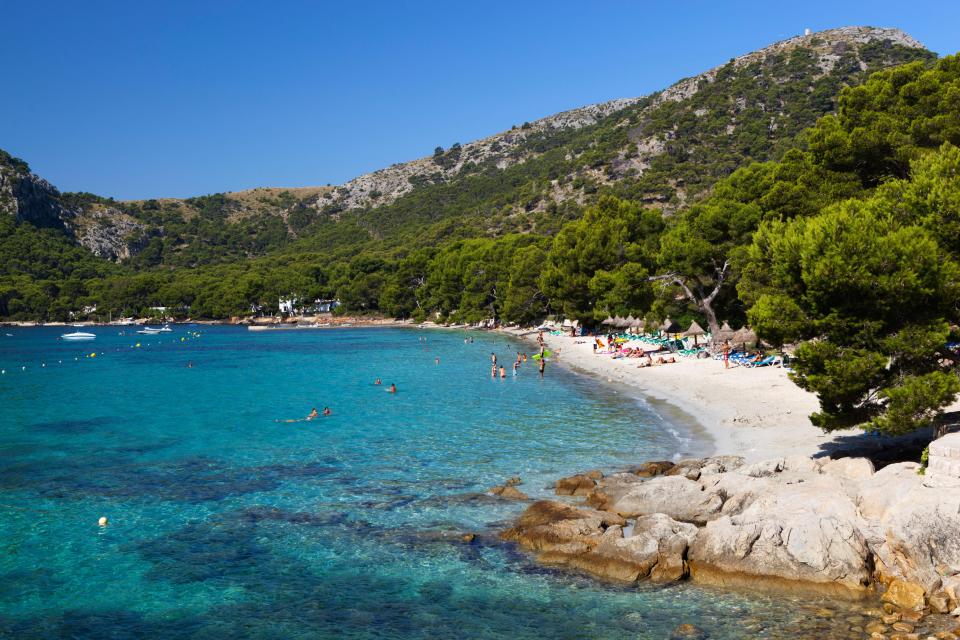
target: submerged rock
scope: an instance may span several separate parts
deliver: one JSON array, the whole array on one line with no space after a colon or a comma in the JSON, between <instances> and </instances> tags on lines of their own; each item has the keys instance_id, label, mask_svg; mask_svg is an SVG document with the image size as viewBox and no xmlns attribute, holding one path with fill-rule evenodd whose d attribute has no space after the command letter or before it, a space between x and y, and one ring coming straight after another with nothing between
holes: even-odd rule
<instances>
[{"instance_id":1,"label":"submerged rock","mask_svg":"<svg viewBox=\"0 0 960 640\"><path fill-rule=\"evenodd\" d=\"M566 478L562 478L555 483L555 493L558 495L565 495L586 496L597 484L596 479L586 474L579 474Z\"/></svg>"},{"instance_id":2,"label":"submerged rock","mask_svg":"<svg viewBox=\"0 0 960 640\"><path fill-rule=\"evenodd\" d=\"M490 489L489 493L505 499L524 500L528 500L529 496L516 488L514 485L507 485L505 486L497 486Z\"/></svg>"},{"instance_id":3,"label":"submerged rock","mask_svg":"<svg viewBox=\"0 0 960 640\"><path fill-rule=\"evenodd\" d=\"M923 609L925 605L924 588L918 584L912 583L899 579L894 579L890 584L882 597L882 601L890 603L902 609L910 611L919 611Z\"/></svg>"}]
</instances>

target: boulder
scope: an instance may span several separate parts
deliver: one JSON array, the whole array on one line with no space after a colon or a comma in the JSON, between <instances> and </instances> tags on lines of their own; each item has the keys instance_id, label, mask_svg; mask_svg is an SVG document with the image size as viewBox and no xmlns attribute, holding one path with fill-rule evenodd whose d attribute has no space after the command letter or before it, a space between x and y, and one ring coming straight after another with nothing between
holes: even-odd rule
<instances>
[{"instance_id":1,"label":"boulder","mask_svg":"<svg viewBox=\"0 0 960 640\"><path fill-rule=\"evenodd\" d=\"M920 487L922 483L922 477L917 474L919 464L911 462L888 465L868 478L860 482L857 497L857 505L862 516L867 519L880 520L889 506L902 500L912 491Z\"/></svg>"},{"instance_id":2,"label":"boulder","mask_svg":"<svg viewBox=\"0 0 960 640\"><path fill-rule=\"evenodd\" d=\"M910 611L919 611L923 609L925 605L924 588L920 585L903 580L898 578L893 580L882 597L882 601L890 603L902 609Z\"/></svg>"},{"instance_id":3,"label":"boulder","mask_svg":"<svg viewBox=\"0 0 960 640\"><path fill-rule=\"evenodd\" d=\"M567 495L586 496L597 485L596 480L584 474L579 474L566 478L562 478L555 483L555 491L557 495Z\"/></svg>"},{"instance_id":4,"label":"boulder","mask_svg":"<svg viewBox=\"0 0 960 640\"><path fill-rule=\"evenodd\" d=\"M598 544L605 530L611 526L622 526L627 523L624 519L614 514L588 509L580 509L554 501L536 501L524 512L515 526L501 534L502 539L517 541L522 547L536 551L553 551L568 554L581 553Z\"/></svg>"},{"instance_id":5,"label":"boulder","mask_svg":"<svg viewBox=\"0 0 960 640\"><path fill-rule=\"evenodd\" d=\"M504 539L515 540L523 547L539 552L538 559L543 562L565 565L607 580L629 583L648 577L654 581L663 583L678 580L686 575L685 555L689 544L696 535L698 529L693 525L677 522L661 514L642 517L635 522L630 536L624 537L623 520L612 514L576 508L556 502L542 501L534 504L525 512L517 526L501 535Z\"/></svg>"},{"instance_id":6,"label":"boulder","mask_svg":"<svg viewBox=\"0 0 960 640\"><path fill-rule=\"evenodd\" d=\"M793 455L784 457L784 464L783 469L787 471L811 474L815 474L820 472L821 463L813 458L801 455Z\"/></svg>"},{"instance_id":7,"label":"boulder","mask_svg":"<svg viewBox=\"0 0 960 640\"><path fill-rule=\"evenodd\" d=\"M572 567L588 572L603 578L623 582L631 582L648 577L655 582L664 583L678 580L686 575L685 555L688 545L696 535L697 529L694 525L677 522L662 514L640 517L633 527L633 535L625 538L621 535L604 535L599 543L589 551L569 559L568 564Z\"/></svg>"},{"instance_id":8,"label":"boulder","mask_svg":"<svg viewBox=\"0 0 960 640\"><path fill-rule=\"evenodd\" d=\"M641 477L652 477L664 474L674 466L674 463L669 461L650 461L640 465L637 469L633 470L634 474Z\"/></svg>"},{"instance_id":9,"label":"boulder","mask_svg":"<svg viewBox=\"0 0 960 640\"><path fill-rule=\"evenodd\" d=\"M688 554L691 576L698 581L716 584L758 584L764 582L782 585L787 582L834 595L862 597L871 579L870 553L867 543L859 528L861 523L853 503L843 492L836 491L836 480L825 480L792 485L769 485L738 515L726 515L708 522L692 543Z\"/></svg>"},{"instance_id":10,"label":"boulder","mask_svg":"<svg viewBox=\"0 0 960 640\"><path fill-rule=\"evenodd\" d=\"M822 473L852 480L863 480L869 478L874 475L875 471L873 463L868 458L841 458L839 459L826 461L821 466Z\"/></svg>"},{"instance_id":11,"label":"boulder","mask_svg":"<svg viewBox=\"0 0 960 640\"><path fill-rule=\"evenodd\" d=\"M508 485L506 486L497 486L490 489L489 493L499 496L506 499L523 500L529 499L530 497L512 485Z\"/></svg>"},{"instance_id":12,"label":"boulder","mask_svg":"<svg viewBox=\"0 0 960 640\"><path fill-rule=\"evenodd\" d=\"M929 594L941 587L943 577L955 574L960 567L960 495L953 489L932 489L920 485L902 493L902 497L886 507L877 524L879 542L872 538L871 545L875 555L878 572L920 585ZM893 489L891 493L901 493Z\"/></svg>"},{"instance_id":13,"label":"boulder","mask_svg":"<svg viewBox=\"0 0 960 640\"><path fill-rule=\"evenodd\" d=\"M744 466L738 469L738 473L752 477L769 477L784 470L785 459L781 457L762 461L749 465Z\"/></svg>"},{"instance_id":14,"label":"boulder","mask_svg":"<svg viewBox=\"0 0 960 640\"><path fill-rule=\"evenodd\" d=\"M660 513L679 521L701 524L719 516L724 500L723 496L716 492L706 490L702 484L682 476L661 476L642 482L604 487L604 498L603 509L629 517Z\"/></svg>"}]
</instances>

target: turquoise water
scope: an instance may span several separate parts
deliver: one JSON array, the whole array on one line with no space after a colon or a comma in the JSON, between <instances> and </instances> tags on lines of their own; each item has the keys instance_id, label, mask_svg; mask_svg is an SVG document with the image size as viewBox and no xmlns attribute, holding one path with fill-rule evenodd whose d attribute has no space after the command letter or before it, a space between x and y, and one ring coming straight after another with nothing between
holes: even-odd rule
<instances>
[{"instance_id":1,"label":"turquoise water","mask_svg":"<svg viewBox=\"0 0 960 640\"><path fill-rule=\"evenodd\" d=\"M511 363L521 345L498 335L476 334L471 345L457 332L386 329L253 333L235 327L181 327L161 336L118 335L118 328L95 328L95 343L59 343L55 328L0 329L0 632L10 638L665 638L682 621L709 629L710 638L773 637L788 621L782 602L694 588L616 588L539 566L495 535L524 505L490 497L483 492L514 474L524 479L521 489L535 497L550 496L549 483L562 475L591 468L616 469L638 461L698 452L685 436L644 403L551 365L541 380L530 361L516 378L490 379L489 353ZM277 419L302 417L313 407L330 406L333 416L311 422L277 423ZM378 377L399 387L395 396L372 383ZM479 534L471 545L459 539L465 531ZM109 517L109 527L97 526L99 516Z\"/></svg>"}]
</instances>

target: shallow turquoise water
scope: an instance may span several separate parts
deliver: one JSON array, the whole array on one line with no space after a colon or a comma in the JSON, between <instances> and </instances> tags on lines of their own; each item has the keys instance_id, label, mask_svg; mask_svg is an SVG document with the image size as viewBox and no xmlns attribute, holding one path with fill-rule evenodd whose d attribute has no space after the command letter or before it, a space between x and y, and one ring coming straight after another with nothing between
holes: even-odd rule
<instances>
[{"instance_id":1,"label":"shallow turquoise water","mask_svg":"<svg viewBox=\"0 0 960 640\"><path fill-rule=\"evenodd\" d=\"M590 468L616 469L641 460L693 453L691 440L644 404L551 365L541 381L530 361L516 378L490 379L489 353L509 363L522 346L503 337L474 333L475 343L465 345L463 333L386 329L256 333L230 327L181 327L161 337L118 335L118 328L97 328L95 343L59 343L57 328L0 329L0 523L0 637L139 638L486 638L664 638L682 621L710 628L710 637L765 637L784 624L783 602L681 586L667 589L607 587L577 576L540 567L494 534L524 506L482 494L514 474L524 478L523 490L535 497L550 496L549 483L561 475ZM276 423L329 405L333 416L307 423ZM400 388L394 397L372 384L376 376ZM480 534L472 545L459 540L466 530ZM97 527L100 515L111 519L108 528ZM755 626L745 635L743 617Z\"/></svg>"}]
</instances>

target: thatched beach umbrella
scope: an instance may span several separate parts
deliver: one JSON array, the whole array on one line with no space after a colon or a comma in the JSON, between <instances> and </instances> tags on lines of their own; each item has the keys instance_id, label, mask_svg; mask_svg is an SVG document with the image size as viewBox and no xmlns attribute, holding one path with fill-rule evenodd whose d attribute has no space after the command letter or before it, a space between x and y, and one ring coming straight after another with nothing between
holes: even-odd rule
<instances>
[{"instance_id":1,"label":"thatched beach umbrella","mask_svg":"<svg viewBox=\"0 0 960 640\"><path fill-rule=\"evenodd\" d=\"M637 321L637 319L631 315L628 315L624 320L624 328L629 328L633 326Z\"/></svg>"},{"instance_id":2,"label":"thatched beach umbrella","mask_svg":"<svg viewBox=\"0 0 960 640\"><path fill-rule=\"evenodd\" d=\"M728 322L725 321L716 334L713 338L714 343L725 342L723 341L731 340L735 332L730 326Z\"/></svg>"},{"instance_id":3,"label":"thatched beach umbrella","mask_svg":"<svg viewBox=\"0 0 960 640\"><path fill-rule=\"evenodd\" d=\"M703 328L695 321L693 321L689 328L683 333L683 337L694 337L694 346L697 347L698 345L698 337L706 334Z\"/></svg>"},{"instance_id":4,"label":"thatched beach umbrella","mask_svg":"<svg viewBox=\"0 0 960 640\"><path fill-rule=\"evenodd\" d=\"M681 332L682 328L668 317L664 321L661 327L661 331L667 334L672 334Z\"/></svg>"},{"instance_id":5,"label":"thatched beach umbrella","mask_svg":"<svg viewBox=\"0 0 960 640\"><path fill-rule=\"evenodd\" d=\"M609 316L601 322L602 325L606 325L611 326L615 324L616 320L612 317Z\"/></svg>"},{"instance_id":6,"label":"thatched beach umbrella","mask_svg":"<svg viewBox=\"0 0 960 640\"><path fill-rule=\"evenodd\" d=\"M748 344L756 344L758 339L755 332L746 327L744 327L734 333L731 340L735 343L739 343L745 346Z\"/></svg>"}]
</instances>

